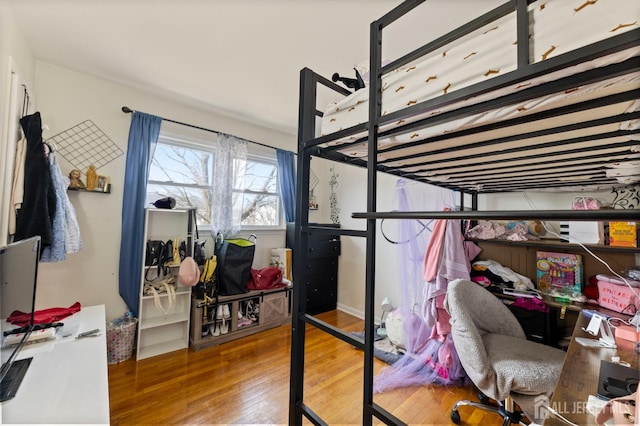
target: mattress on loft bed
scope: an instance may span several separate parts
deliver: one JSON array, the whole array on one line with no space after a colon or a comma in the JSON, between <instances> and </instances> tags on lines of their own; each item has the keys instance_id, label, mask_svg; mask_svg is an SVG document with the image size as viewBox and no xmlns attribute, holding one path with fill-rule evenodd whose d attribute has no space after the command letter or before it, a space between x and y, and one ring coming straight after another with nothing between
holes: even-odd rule
<instances>
[{"instance_id":1,"label":"mattress on loft bed","mask_svg":"<svg viewBox=\"0 0 640 426\"><path fill-rule=\"evenodd\" d=\"M500 121L507 117L531 114L547 109L640 89L640 72L634 72L551 96L555 101L551 102L548 97L526 101L524 105L515 105L495 111L389 137L379 139L378 162L389 171L401 171L401 175L426 182L468 190L486 192L530 188L558 191L599 190L639 183L640 147L640 118L557 132L544 132L549 128L589 122L607 117L624 116L628 113L640 111L640 100L636 99L561 115L549 120L524 120L518 124L496 130L487 130L478 126L489 121ZM335 146L336 150L359 161L366 161L367 146L366 142L344 147ZM475 130L464 136L429 138L430 134L445 134L448 127L471 128ZM428 137L428 145L406 143L414 138L418 141ZM620 130L633 131L610 136ZM633 176L625 175L628 170Z\"/></svg>"},{"instance_id":2,"label":"mattress on loft bed","mask_svg":"<svg viewBox=\"0 0 640 426\"><path fill-rule=\"evenodd\" d=\"M640 71L627 74L568 90L532 99L493 110L474 114L417 130L396 134L390 137L380 137L378 142L381 152L378 157L379 161L389 160L390 156L384 153L384 149L398 146L410 142L436 136L515 118L524 117L555 108L640 88ZM349 144L347 148L337 148L338 151L349 157L362 158L367 157L367 146L366 141L358 144ZM412 117L404 122L415 121L433 116L468 105L471 100L463 102L458 102L434 112L430 112ZM640 103L636 100L622 102L611 108L618 113L628 113L640 111ZM585 120L583 116L566 115L554 118L552 125L556 127ZM336 140L321 146L336 146L362 138L367 134L363 132L343 139ZM632 119L620 123L619 128L624 129L634 129L640 127L640 120ZM540 130L549 126L542 123L528 123L522 131ZM384 131L397 126L399 122L380 126L380 131ZM490 94L479 96L473 99L487 100L495 96L496 91ZM430 143L429 148L433 150L440 148L438 143ZM633 56L640 56L640 46L633 52ZM498 92L508 92L514 88L507 87ZM450 147L454 142L449 141L443 143ZM501 137L500 131L495 131L495 137ZM576 114L585 114L584 111Z\"/></svg>"},{"instance_id":3,"label":"mattress on loft bed","mask_svg":"<svg viewBox=\"0 0 640 426\"><path fill-rule=\"evenodd\" d=\"M517 57L515 12L423 58L383 76L382 115L401 109L515 70ZM531 52L536 61L541 61L629 30L638 28L640 24L637 9L637 0L601 0L594 2L567 0L551 0L530 5L531 38ZM413 132L380 142L381 149L390 144L408 142L418 137L422 138L475 126L541 110L559 101L563 103L568 95L577 97L587 92L596 91L611 84L627 85L635 83L627 78L600 85L576 88L575 94L559 93L534 100L522 105L515 105L457 120L417 133ZM640 48L633 48L530 80L523 84L519 84L449 105L412 118L413 121L481 102L591 69L618 63L639 55ZM363 89L328 105L322 118L321 135L327 135L366 122L368 118L368 89ZM342 152L349 157L365 157L366 146L358 147L351 146ZM363 137L364 133L333 141L329 145L339 145ZM387 130L402 123L384 125L380 130Z\"/></svg>"}]
</instances>

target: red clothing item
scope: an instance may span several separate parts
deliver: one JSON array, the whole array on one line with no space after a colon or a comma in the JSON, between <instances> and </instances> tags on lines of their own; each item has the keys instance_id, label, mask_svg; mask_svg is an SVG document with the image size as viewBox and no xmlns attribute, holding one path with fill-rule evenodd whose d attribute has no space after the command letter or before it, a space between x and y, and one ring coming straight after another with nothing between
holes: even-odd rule
<instances>
[{"instance_id":1,"label":"red clothing item","mask_svg":"<svg viewBox=\"0 0 640 426\"><path fill-rule=\"evenodd\" d=\"M40 324L60 321L61 320L81 310L81 306L79 302L76 302L68 308L62 308L58 307L35 311L34 318L34 324ZM11 313L7 319L7 322L15 325L22 326L29 325L31 315L30 313L26 313L16 310Z\"/></svg>"}]
</instances>

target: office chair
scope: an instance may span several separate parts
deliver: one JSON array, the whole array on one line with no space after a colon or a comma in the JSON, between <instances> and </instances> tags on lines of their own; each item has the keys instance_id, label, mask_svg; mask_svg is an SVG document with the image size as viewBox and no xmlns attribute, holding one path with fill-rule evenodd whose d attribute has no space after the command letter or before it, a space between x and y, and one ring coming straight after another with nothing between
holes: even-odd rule
<instances>
[{"instance_id":1,"label":"office chair","mask_svg":"<svg viewBox=\"0 0 640 426\"><path fill-rule=\"evenodd\" d=\"M498 298L478 284L464 280L456 280L449 283L444 307L451 316L451 335L461 363L470 379L480 391L480 403L466 400L457 402L451 410L451 420L457 424L461 422L458 407L468 405L497 413L503 417L503 426L513 423L522 423L523 412L530 421L542 422L550 396L554 389L562 367L565 354L562 350L527 340L521 327L514 315ZM489 405L489 398L502 403L500 407ZM514 401L518 404L522 412L514 410Z\"/></svg>"}]
</instances>

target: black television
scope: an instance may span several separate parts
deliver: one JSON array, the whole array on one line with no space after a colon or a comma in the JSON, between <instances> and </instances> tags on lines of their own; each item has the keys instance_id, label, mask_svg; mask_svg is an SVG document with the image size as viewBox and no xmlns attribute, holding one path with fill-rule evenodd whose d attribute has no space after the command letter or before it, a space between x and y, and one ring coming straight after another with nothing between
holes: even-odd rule
<instances>
[{"instance_id":1,"label":"black television","mask_svg":"<svg viewBox=\"0 0 640 426\"><path fill-rule=\"evenodd\" d=\"M2 339L0 377L0 402L14 398L33 358L16 359L27 341L34 326L35 298L41 239L37 236L9 244L4 247L0 248L0 338ZM26 324L15 325L7 322L7 318L16 310L28 314ZM15 336L21 336L17 341Z\"/></svg>"}]
</instances>

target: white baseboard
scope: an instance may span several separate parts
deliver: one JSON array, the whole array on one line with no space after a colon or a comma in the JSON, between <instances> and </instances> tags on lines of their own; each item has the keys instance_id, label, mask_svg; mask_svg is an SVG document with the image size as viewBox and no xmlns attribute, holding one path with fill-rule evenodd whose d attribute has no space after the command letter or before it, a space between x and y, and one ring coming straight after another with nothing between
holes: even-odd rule
<instances>
[{"instance_id":1,"label":"white baseboard","mask_svg":"<svg viewBox=\"0 0 640 426\"><path fill-rule=\"evenodd\" d=\"M357 310L356 310L351 307L338 303L336 309L343 312L347 313L360 319L364 320L365 316L364 317L364 312Z\"/></svg>"},{"instance_id":2,"label":"white baseboard","mask_svg":"<svg viewBox=\"0 0 640 426\"><path fill-rule=\"evenodd\" d=\"M358 318L362 320L364 320L365 317L363 312L359 310L356 310L351 307L338 303L336 309L343 312L347 313ZM381 323L381 319L380 317L376 317L374 321L376 325Z\"/></svg>"}]
</instances>

